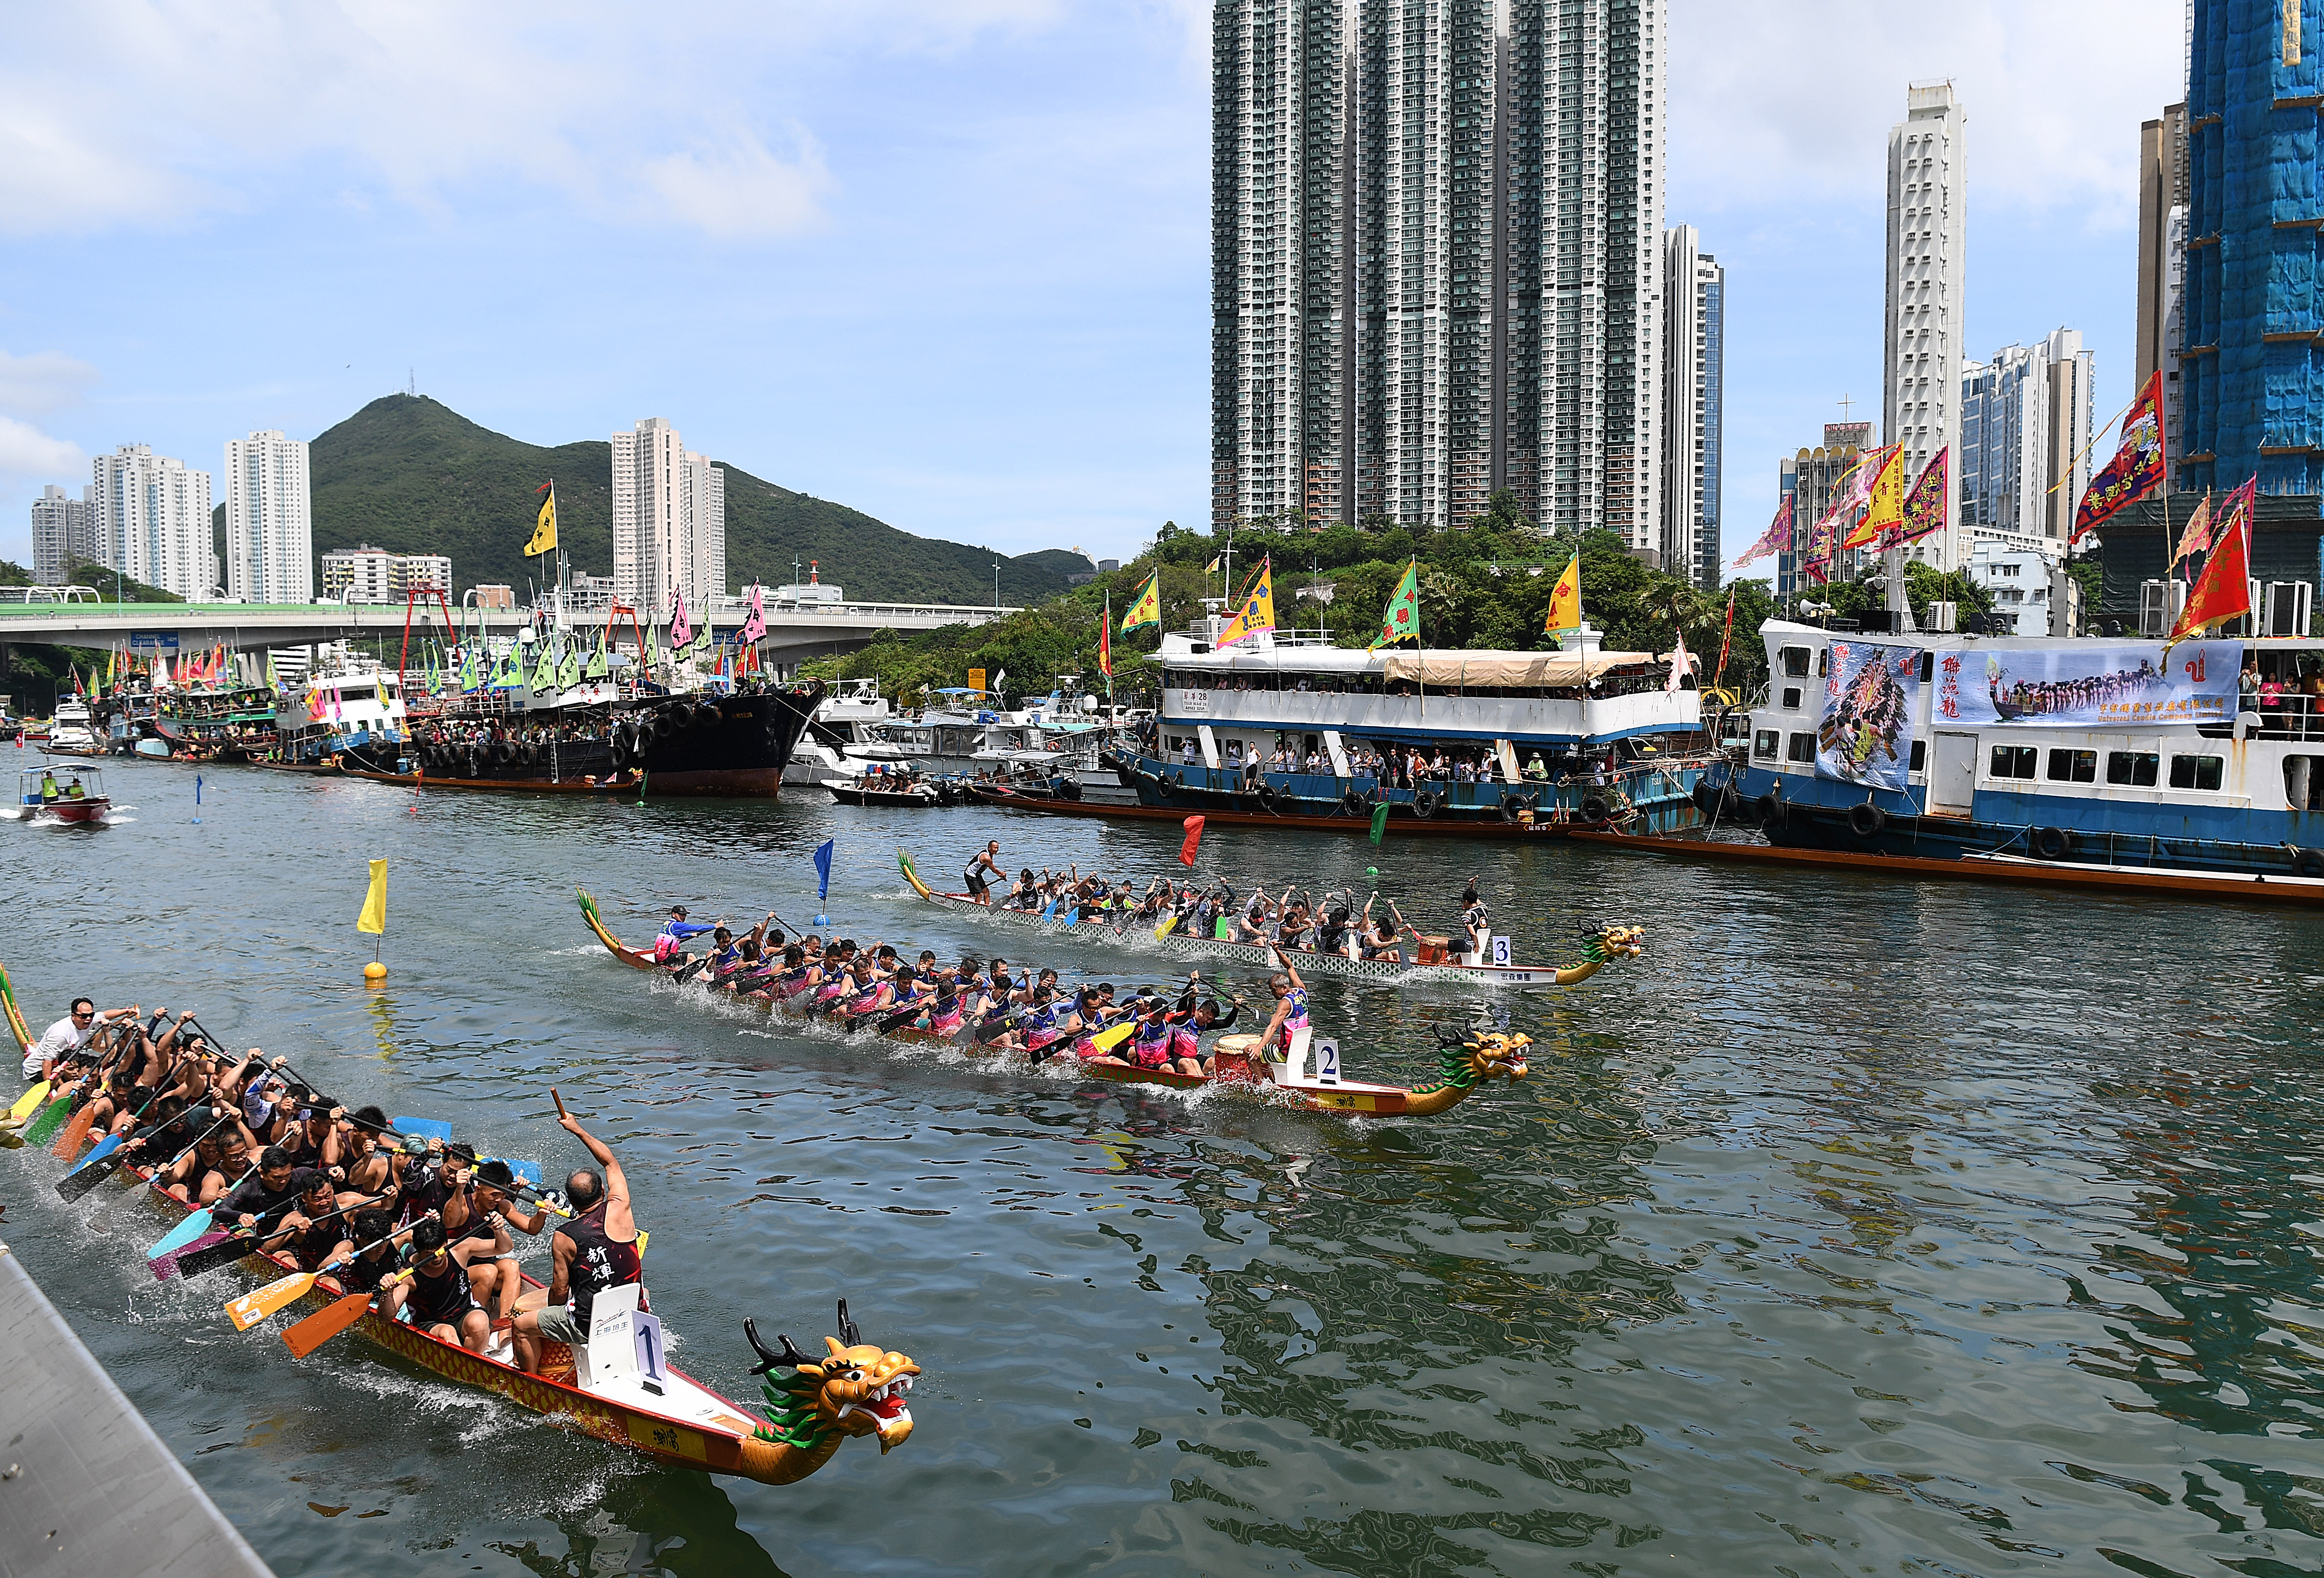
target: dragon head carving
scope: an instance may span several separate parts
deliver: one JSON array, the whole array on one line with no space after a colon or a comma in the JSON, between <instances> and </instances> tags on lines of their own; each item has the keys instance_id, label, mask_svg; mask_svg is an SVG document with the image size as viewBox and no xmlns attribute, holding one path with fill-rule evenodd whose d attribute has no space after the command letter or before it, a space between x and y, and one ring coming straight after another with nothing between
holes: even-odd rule
<instances>
[{"instance_id":1,"label":"dragon head carving","mask_svg":"<svg viewBox=\"0 0 2324 1578\"><path fill-rule=\"evenodd\" d=\"M1532 1044L1529 1037L1522 1034L1507 1034L1482 1030L1472 1033L1456 1050L1447 1051L1447 1063L1458 1057L1464 1060L1470 1083L1479 1083L1496 1077L1506 1077L1513 1082L1526 1079L1530 1070L1523 1049Z\"/></svg>"},{"instance_id":2,"label":"dragon head carving","mask_svg":"<svg viewBox=\"0 0 2324 1578\"><path fill-rule=\"evenodd\" d=\"M1589 952L1602 960L1636 957L1642 954L1645 944L1645 930L1643 927L1606 924L1602 926L1587 946Z\"/></svg>"},{"instance_id":3,"label":"dragon head carving","mask_svg":"<svg viewBox=\"0 0 2324 1578\"><path fill-rule=\"evenodd\" d=\"M862 1342L844 1299L838 1302L839 1337L825 1337L826 1356L811 1358L779 1333L780 1352L771 1350L759 1338L753 1321L745 1319L745 1334L763 1361L752 1371L761 1376L770 1424L753 1434L758 1439L812 1451L842 1436L878 1435L882 1454L908 1438L914 1428L907 1397L921 1368L907 1355Z\"/></svg>"}]
</instances>

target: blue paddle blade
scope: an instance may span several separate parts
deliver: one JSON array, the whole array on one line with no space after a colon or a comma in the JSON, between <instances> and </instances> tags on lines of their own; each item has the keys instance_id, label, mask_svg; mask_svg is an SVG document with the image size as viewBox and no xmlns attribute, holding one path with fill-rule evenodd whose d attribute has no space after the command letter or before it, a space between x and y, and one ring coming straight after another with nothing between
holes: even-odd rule
<instances>
[{"instance_id":1,"label":"blue paddle blade","mask_svg":"<svg viewBox=\"0 0 2324 1578\"><path fill-rule=\"evenodd\" d=\"M106 1156L120 1146L123 1137L119 1135L108 1135L97 1144L74 1167L67 1171L66 1177L79 1171Z\"/></svg>"},{"instance_id":2,"label":"blue paddle blade","mask_svg":"<svg viewBox=\"0 0 2324 1578\"><path fill-rule=\"evenodd\" d=\"M450 1142L454 1133L453 1126L447 1122L420 1118L399 1116L392 1119L392 1126L399 1132Z\"/></svg>"},{"instance_id":3,"label":"blue paddle blade","mask_svg":"<svg viewBox=\"0 0 2324 1578\"><path fill-rule=\"evenodd\" d=\"M537 1186L542 1182L542 1174L539 1164L531 1161L503 1158L484 1158L479 1160L498 1159L503 1161L519 1179Z\"/></svg>"},{"instance_id":4,"label":"blue paddle blade","mask_svg":"<svg viewBox=\"0 0 2324 1578\"><path fill-rule=\"evenodd\" d=\"M184 1221L148 1250L148 1260L155 1260L189 1243L212 1227L212 1213L208 1209L190 1211Z\"/></svg>"}]
</instances>

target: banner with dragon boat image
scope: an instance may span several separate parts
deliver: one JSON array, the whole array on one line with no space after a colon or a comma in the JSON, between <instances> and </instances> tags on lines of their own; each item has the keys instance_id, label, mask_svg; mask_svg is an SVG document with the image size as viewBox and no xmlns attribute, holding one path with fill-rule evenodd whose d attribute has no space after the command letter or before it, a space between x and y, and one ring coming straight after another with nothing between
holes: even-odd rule
<instances>
[{"instance_id":1,"label":"banner with dragon boat image","mask_svg":"<svg viewBox=\"0 0 2324 1578\"><path fill-rule=\"evenodd\" d=\"M1831 642L1815 764L1818 776L1869 788L1902 790L1906 787L1912 721L1917 705L1921 651L1914 648L1836 641Z\"/></svg>"},{"instance_id":2,"label":"banner with dragon boat image","mask_svg":"<svg viewBox=\"0 0 2324 1578\"><path fill-rule=\"evenodd\" d=\"M2241 643L2234 641L2186 641L2166 650L2162 642L2111 643L2037 649L1943 651L1937 654L1935 715L1945 722L2050 727L2107 727L2141 724L2226 722L2236 715Z\"/></svg>"}]
</instances>

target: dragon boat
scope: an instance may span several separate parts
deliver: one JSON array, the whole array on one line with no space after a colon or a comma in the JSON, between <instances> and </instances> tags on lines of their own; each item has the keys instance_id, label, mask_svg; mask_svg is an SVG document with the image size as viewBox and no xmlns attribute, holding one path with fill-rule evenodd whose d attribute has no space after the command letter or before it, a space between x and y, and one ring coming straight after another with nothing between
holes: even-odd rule
<instances>
[{"instance_id":1,"label":"dragon boat","mask_svg":"<svg viewBox=\"0 0 2324 1578\"><path fill-rule=\"evenodd\" d=\"M1583 961L1564 967L1463 963L1447 951L1445 938L1425 939L1416 962L1367 960L1304 949L1288 949L1301 973L1401 985L1447 983L1524 988L1579 985L1615 959L1637 957L1644 949L1644 927L1605 925L1582 942ZM1274 968L1273 952L1265 946L1157 931L1134 919L1125 927L1102 921L1075 921L982 902L966 893L934 891L918 874L908 853L899 848L897 858L903 876L922 900L1000 923L1110 944L1135 936L1142 946L1148 938L1167 952L1236 962L1266 971Z\"/></svg>"},{"instance_id":2,"label":"dragon boat","mask_svg":"<svg viewBox=\"0 0 2324 1578\"><path fill-rule=\"evenodd\" d=\"M734 1403L668 1362L659 1319L641 1306L641 1284L630 1284L595 1297L588 1342L577 1348L543 1339L540 1374L527 1373L515 1366L507 1332L494 1331L483 1354L368 1307L354 1328L380 1347L445 1380L486 1391L607 1443L676 1465L777 1485L793 1483L816 1472L852 1436L877 1436L882 1455L908 1438L914 1428L908 1397L920 1369L908 1356L863 1342L843 1298L838 1305L838 1336L825 1338L825 1355L813 1358L779 1335L780 1351L770 1350L746 1318L744 1334L760 1358L763 1412ZM155 1169L124 1167L115 1177L180 1219L198 1209L151 1187ZM272 1280L301 1271L292 1259L254 1249L234 1264ZM30 1046L27 1031L0 971L0 1001L21 1050ZM336 1296L317 1287L285 1309L321 1308Z\"/></svg>"},{"instance_id":3,"label":"dragon boat","mask_svg":"<svg viewBox=\"0 0 2324 1578\"><path fill-rule=\"evenodd\" d=\"M1440 1114L1465 1100L1482 1084L1496 1078L1523 1081L1530 1070L1523 1050L1532 1043L1527 1036L1477 1029L1455 1037L1437 1030L1441 1080L1427 1086L1407 1087L1350 1080L1342 1076L1336 1040L1316 1035L1311 1027L1293 1031L1278 1059L1269 1057L1256 1036L1231 1035L1217 1038L1213 1074L1201 1075L1083 1060L1078 1072L1092 1080L1191 1091L1209 1088L1280 1100L1314 1111L1347 1115L1420 1117ZM576 890L582 914L595 935L617 959L639 971L659 973L652 949L625 946L608 928L592 895ZM973 1057L981 1052L967 1026L947 1036L899 1025L872 1029L883 1038L948 1047ZM807 1020L815 1014L763 998L738 997L730 1001L762 1005L771 1015ZM993 1053L991 1061L1016 1054Z\"/></svg>"}]
</instances>

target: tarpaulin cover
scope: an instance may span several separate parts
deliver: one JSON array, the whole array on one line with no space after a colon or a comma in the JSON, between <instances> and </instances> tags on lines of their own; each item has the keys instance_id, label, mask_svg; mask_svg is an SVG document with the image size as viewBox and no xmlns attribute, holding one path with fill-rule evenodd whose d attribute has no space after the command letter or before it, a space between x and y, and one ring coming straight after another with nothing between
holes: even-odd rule
<instances>
[{"instance_id":1,"label":"tarpaulin cover","mask_svg":"<svg viewBox=\"0 0 2324 1578\"><path fill-rule=\"evenodd\" d=\"M1387 659L1384 670L1387 679L1413 681L1437 687L1468 685L1510 687L1572 686L1618 669L1654 662L1655 655L1643 652L1602 651L1592 653L1501 651L1481 651L1450 654L1394 654Z\"/></svg>"}]
</instances>

